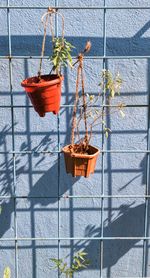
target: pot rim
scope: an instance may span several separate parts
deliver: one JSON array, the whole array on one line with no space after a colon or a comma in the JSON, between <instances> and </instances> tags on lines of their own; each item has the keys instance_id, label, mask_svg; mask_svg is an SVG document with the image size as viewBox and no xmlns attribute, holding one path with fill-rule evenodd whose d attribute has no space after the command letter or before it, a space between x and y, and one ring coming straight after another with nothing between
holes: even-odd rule
<instances>
[{"instance_id":1,"label":"pot rim","mask_svg":"<svg viewBox=\"0 0 150 278\"><path fill-rule=\"evenodd\" d=\"M72 153L68 150L68 148L70 145L71 144L67 145L66 146L62 148L62 151L65 153L67 153L71 155L71 157L82 158L92 158L99 154L100 153L100 149L97 148L97 147L90 145L88 146L95 148L96 152L95 153L90 155L89 153L88 155L86 154ZM75 145L77 145L76 143Z\"/></svg>"},{"instance_id":2,"label":"pot rim","mask_svg":"<svg viewBox=\"0 0 150 278\"><path fill-rule=\"evenodd\" d=\"M26 81L29 81L31 79L38 78L38 76L29 77L25 79L21 82L21 86L23 87L34 88L40 88L49 86L54 85L59 83L64 79L63 75L57 76L59 75L54 74L52 75L41 75L41 79L43 77L50 76L57 77L54 79L50 80L39 83L31 82L33 83L29 83Z\"/></svg>"}]
</instances>

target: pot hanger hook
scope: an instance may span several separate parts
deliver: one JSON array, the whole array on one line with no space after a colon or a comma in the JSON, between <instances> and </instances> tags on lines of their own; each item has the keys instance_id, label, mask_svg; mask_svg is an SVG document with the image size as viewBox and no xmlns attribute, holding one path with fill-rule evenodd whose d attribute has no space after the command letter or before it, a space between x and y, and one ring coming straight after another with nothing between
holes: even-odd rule
<instances>
[{"instance_id":1,"label":"pot hanger hook","mask_svg":"<svg viewBox=\"0 0 150 278\"><path fill-rule=\"evenodd\" d=\"M62 21L62 37L64 40L64 36L65 22L64 17L59 11L58 13L58 8L48 7L48 9L46 13L45 12L41 18L42 23L44 24L44 20L45 16L51 16L53 14L57 14L61 17Z\"/></svg>"},{"instance_id":2,"label":"pot hanger hook","mask_svg":"<svg viewBox=\"0 0 150 278\"><path fill-rule=\"evenodd\" d=\"M44 18L45 16L51 14L49 15L56 13L57 13L58 9L50 7L49 6L47 12L45 12L41 18L42 24L44 22Z\"/></svg>"},{"instance_id":3,"label":"pot hanger hook","mask_svg":"<svg viewBox=\"0 0 150 278\"><path fill-rule=\"evenodd\" d=\"M46 34L48 22L49 19L50 21L50 29L52 37L52 44L54 44L55 36L53 25L52 14L59 14L57 15L61 16L62 22L62 38L64 42L64 16L56 10L59 10L55 8L48 7L48 9L46 13L45 12L41 18L41 20L44 26L44 34L43 38L42 47L40 63L38 74L39 78L41 77L42 60L44 55L45 47ZM46 16L46 20L44 21L45 16Z\"/></svg>"}]
</instances>

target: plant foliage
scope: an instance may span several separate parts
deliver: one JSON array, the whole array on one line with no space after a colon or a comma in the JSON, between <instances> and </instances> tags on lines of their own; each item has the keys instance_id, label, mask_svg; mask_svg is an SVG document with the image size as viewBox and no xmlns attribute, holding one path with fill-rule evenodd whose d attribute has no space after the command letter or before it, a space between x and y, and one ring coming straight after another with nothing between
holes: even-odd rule
<instances>
[{"instance_id":1,"label":"plant foliage","mask_svg":"<svg viewBox=\"0 0 150 278\"><path fill-rule=\"evenodd\" d=\"M73 257L73 261L71 265L72 266L68 266L67 262L64 260L67 258L63 259L59 259L51 258L51 260L54 264L54 268L53 266L52 269L59 269L60 273L61 274L65 274L66 278L72 278L74 273L82 269L87 268L87 267L89 264L89 260L86 259L87 253L83 252L79 252Z\"/></svg>"},{"instance_id":2,"label":"plant foliage","mask_svg":"<svg viewBox=\"0 0 150 278\"><path fill-rule=\"evenodd\" d=\"M102 70L101 77L102 80L101 81L99 85L101 89L104 93L108 92L109 93L109 97L114 98L116 94L120 95L120 92L121 86L123 82L122 78L120 76L119 71L116 75L112 76L114 75L108 70Z\"/></svg>"},{"instance_id":3,"label":"plant foliage","mask_svg":"<svg viewBox=\"0 0 150 278\"><path fill-rule=\"evenodd\" d=\"M118 103L113 106L115 107L111 107L112 101L114 98L115 100L118 95L120 95L120 92L123 81L119 73L118 73L114 75L108 70L102 70L100 77L100 79L101 79L99 84L100 90L99 94L96 96L92 94L86 94L86 117L88 128L88 140L86 144L87 145L90 141L92 136L93 130L93 128L99 125L103 126L103 130L105 134L105 135L107 139L111 130L106 124L106 120L107 116L113 113L119 112L122 118L126 117L125 116L123 109L125 105L122 103ZM79 115L77 119L76 128L79 141L82 146L84 143L84 137L82 140L80 137L79 131L81 122L85 120L85 116L83 112L83 102L82 95L79 99L79 103L80 111ZM102 101L102 97L103 97L105 96L107 107L104 108L102 104L101 106Z\"/></svg>"},{"instance_id":4,"label":"plant foliage","mask_svg":"<svg viewBox=\"0 0 150 278\"><path fill-rule=\"evenodd\" d=\"M53 70L56 70L57 74L60 74L61 72L61 66L67 66L69 64L72 68L72 60L71 53L74 46L65 39L63 38L54 38L53 43L53 53L50 59L52 62L53 66Z\"/></svg>"}]
</instances>

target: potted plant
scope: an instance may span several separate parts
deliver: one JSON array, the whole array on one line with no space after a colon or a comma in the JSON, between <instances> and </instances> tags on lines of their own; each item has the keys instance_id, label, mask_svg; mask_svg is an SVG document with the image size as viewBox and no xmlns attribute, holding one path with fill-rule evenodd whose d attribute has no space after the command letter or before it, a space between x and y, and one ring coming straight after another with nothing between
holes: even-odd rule
<instances>
[{"instance_id":1,"label":"potted plant","mask_svg":"<svg viewBox=\"0 0 150 278\"><path fill-rule=\"evenodd\" d=\"M63 76L61 73L61 66L67 66L67 64L72 65L72 60L71 53L73 45L68 42L64 37L64 18L61 13L58 12L54 9L49 8L47 12L42 16L42 21L44 24L44 35L42 45L40 64L39 68L38 75L33 77L30 77L22 81L21 85L25 88L25 90L33 105L35 110L39 115L40 117L44 117L46 112L52 112L56 115L59 111L60 107L61 91L61 87ZM50 23L50 27L52 38L52 54L50 58L53 66L50 74L46 75L41 75L42 64L42 60L44 55L45 46L46 34L48 23ZM55 37L53 29L53 25L52 16L53 14L57 14L61 16L62 20L62 37ZM45 15L47 20L44 21ZM54 71L54 74L51 73Z\"/></svg>"},{"instance_id":2,"label":"potted plant","mask_svg":"<svg viewBox=\"0 0 150 278\"><path fill-rule=\"evenodd\" d=\"M83 252L79 252L73 257L73 261L71 265L72 266L68 266L67 262L64 260L67 258L63 259L57 259L53 258L50 260L54 263L54 267L51 268L54 269L58 269L60 273L61 274L65 274L66 278L72 278L74 273L79 271L79 270L87 268L88 264L89 266L89 261L90 260L86 259L87 253Z\"/></svg>"},{"instance_id":3,"label":"potted plant","mask_svg":"<svg viewBox=\"0 0 150 278\"><path fill-rule=\"evenodd\" d=\"M93 133L93 127L102 124L104 128L103 129L107 138L110 131L111 131L106 125L105 120L105 116L110 113L115 112L119 110L122 116L124 116L122 109L124 105L122 104L117 104L114 110L112 112L109 106L110 106L110 102L116 95L120 93L120 89L122 84L122 80L118 72L114 77L109 70L102 70L101 79L102 79L99 85L101 90L101 91L96 98L94 95L86 95L84 88L84 79L83 66L84 54L88 52L91 47L91 43L87 42L86 46L83 52L78 55L77 60L74 65L78 63L77 73L76 88L75 99L74 103L72 124L71 139L71 144L66 146L62 149L65 158L66 170L67 173L71 173L73 177L80 176L88 177L92 173L94 173L97 158L100 152L100 151L97 147L90 145L91 138ZM95 105L97 104L102 96L106 98L108 107L106 112L103 106L99 107ZM84 122L85 134L83 138L80 137L80 133L79 131L81 122ZM82 97L79 96L79 84L81 78L81 85ZM75 129L78 137L78 142L75 144ZM79 107L80 111L78 118L77 116L77 106Z\"/></svg>"}]
</instances>

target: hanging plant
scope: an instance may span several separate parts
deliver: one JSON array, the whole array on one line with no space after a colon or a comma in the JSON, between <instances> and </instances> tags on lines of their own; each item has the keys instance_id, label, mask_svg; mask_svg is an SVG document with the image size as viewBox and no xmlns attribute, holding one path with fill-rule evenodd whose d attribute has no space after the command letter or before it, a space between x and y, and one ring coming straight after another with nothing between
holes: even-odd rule
<instances>
[{"instance_id":1,"label":"hanging plant","mask_svg":"<svg viewBox=\"0 0 150 278\"><path fill-rule=\"evenodd\" d=\"M46 112L52 112L56 115L58 113L60 108L61 92L61 85L64 78L61 72L61 67L69 65L72 66L72 60L71 53L73 45L68 42L64 37L64 18L61 13L58 12L54 9L49 8L47 12L42 16L42 23L44 23L44 32L41 55L40 64L38 74L38 76L30 77L22 81L21 85L25 88L25 90L33 105L35 110L39 115L40 117L44 117ZM41 75L42 64L45 48L46 35L48 23L50 23L50 27L52 38L52 54L50 58L52 65L52 69L48 75ZM52 16L57 13L62 19L62 37L55 37L53 27L53 23ZM45 15L47 20L44 21Z\"/></svg>"},{"instance_id":2,"label":"hanging plant","mask_svg":"<svg viewBox=\"0 0 150 278\"><path fill-rule=\"evenodd\" d=\"M71 137L71 144L64 147L63 150L65 159L66 169L66 173L71 173L73 177L77 176L81 176L88 177L92 173L94 173L97 158L100 152L100 151L97 147L90 145L90 143L93 133L93 128L98 125L103 125L103 129L105 133L106 137L108 137L108 133L112 131L107 127L105 122L105 118L108 114L117 112L119 110L123 118L125 114L122 110L124 106L123 104L116 105L114 111L109 108L111 101L118 94L120 94L120 90L122 83L119 73L114 77L109 70L103 70L101 76L101 81L99 85L101 90L97 97L91 95L85 94L84 83L84 74L83 70L84 64L83 62L85 53L89 52L91 47L91 43L87 42L86 46L83 52L78 55L77 60L74 65L78 63L77 72L76 89L74 105L73 112L72 124ZM105 96L106 97L108 106L107 110L105 111L103 105L101 108L95 107L97 102L99 102L100 97ZM80 128L81 122L84 123L85 133L83 138L80 137ZM79 96L79 84L81 80L81 88L82 96ZM77 118L77 110L78 106L80 110L79 116ZM75 138L76 134L78 137L78 141L79 142L75 143Z\"/></svg>"}]
</instances>

